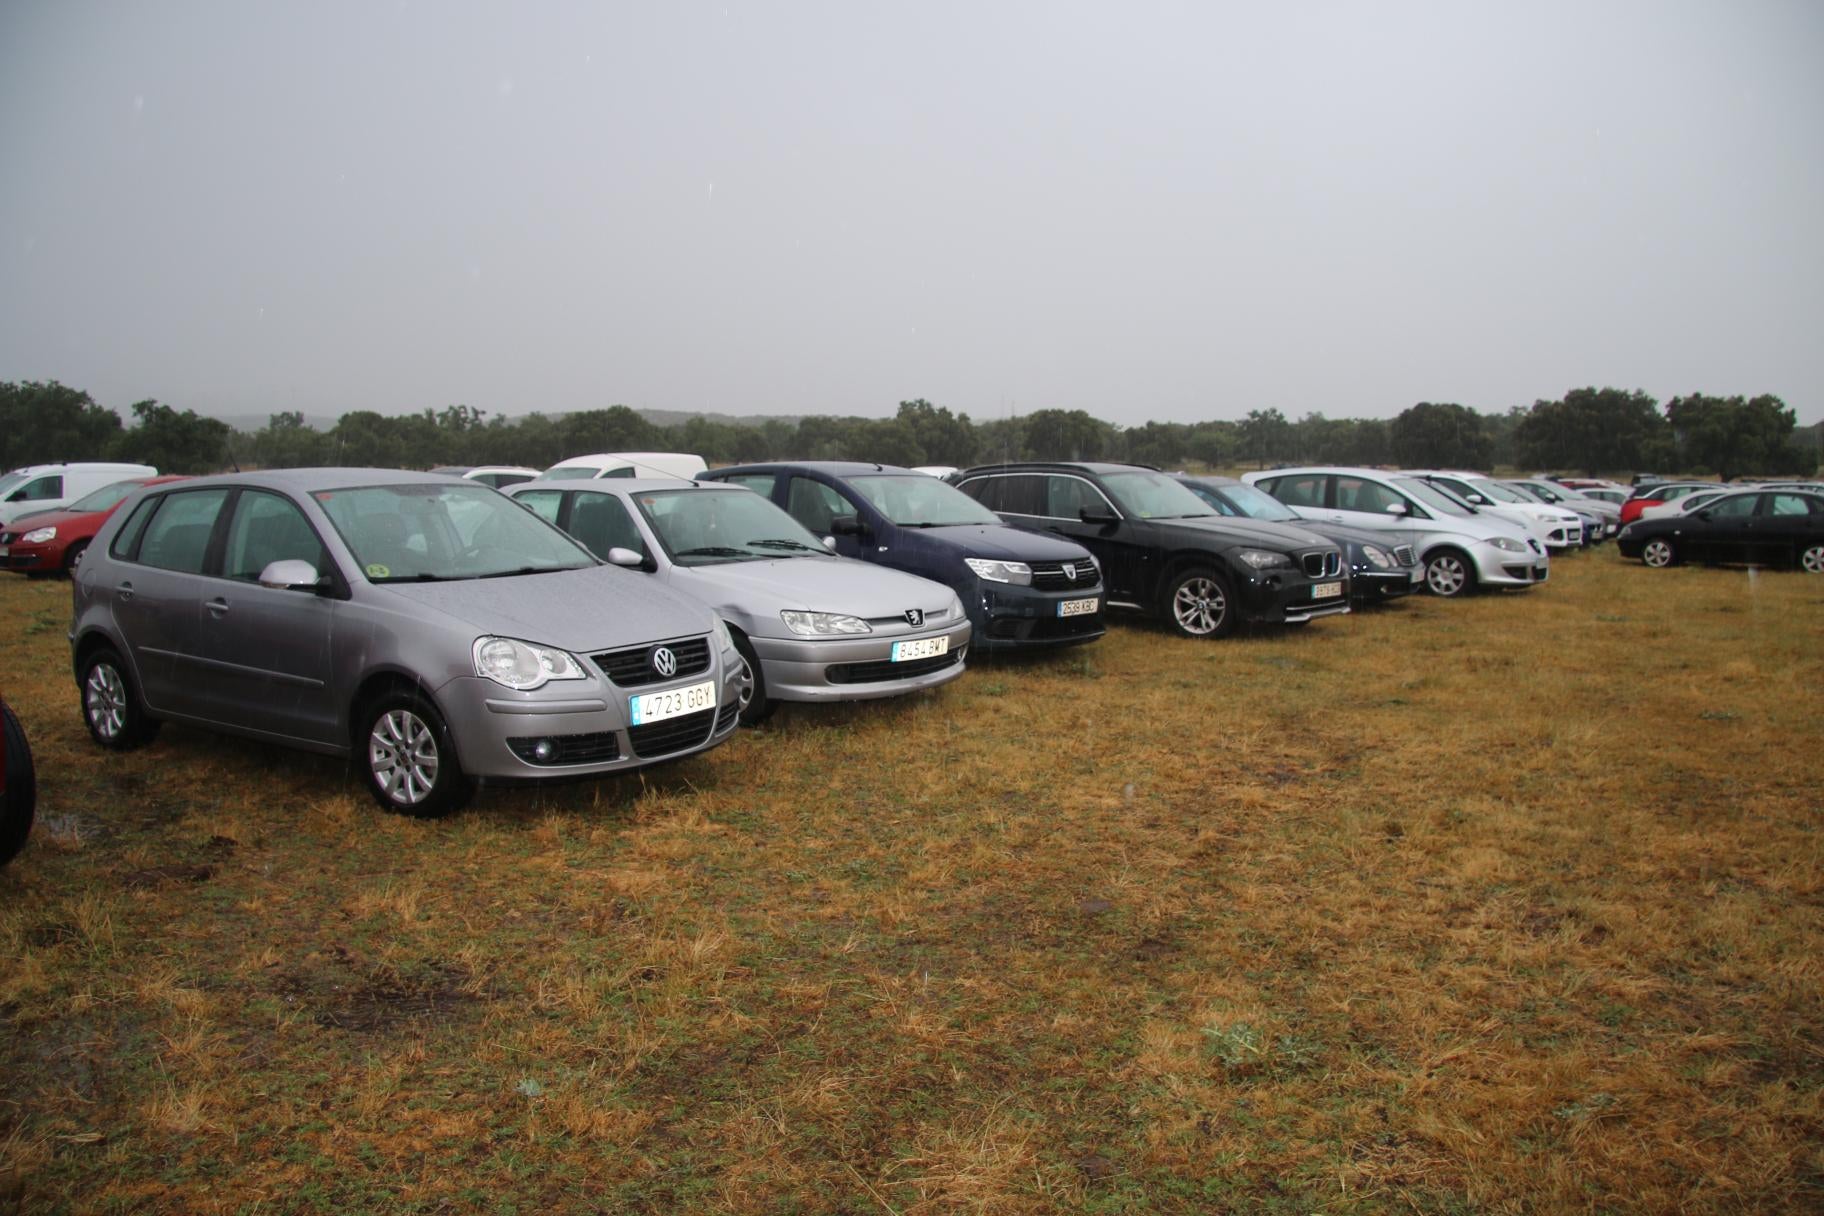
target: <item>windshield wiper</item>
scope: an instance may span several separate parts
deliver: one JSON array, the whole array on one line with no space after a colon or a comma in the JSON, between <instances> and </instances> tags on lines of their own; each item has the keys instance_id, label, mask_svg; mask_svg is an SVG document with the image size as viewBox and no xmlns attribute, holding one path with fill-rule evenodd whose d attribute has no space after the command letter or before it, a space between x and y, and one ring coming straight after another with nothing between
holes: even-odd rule
<instances>
[{"instance_id":1,"label":"windshield wiper","mask_svg":"<svg viewBox=\"0 0 1824 1216\"><path fill-rule=\"evenodd\" d=\"M746 541L747 546L758 548L773 548L799 550L815 552L827 552L820 546L810 545L793 540L768 538Z\"/></svg>"},{"instance_id":2,"label":"windshield wiper","mask_svg":"<svg viewBox=\"0 0 1824 1216\"><path fill-rule=\"evenodd\" d=\"M750 555L746 550L725 546L703 546L679 551L675 556L745 557Z\"/></svg>"},{"instance_id":3,"label":"windshield wiper","mask_svg":"<svg viewBox=\"0 0 1824 1216\"><path fill-rule=\"evenodd\" d=\"M428 573L419 573L408 575L393 575L369 580L379 584L398 583L452 581L458 581L469 576L451 576Z\"/></svg>"},{"instance_id":4,"label":"windshield wiper","mask_svg":"<svg viewBox=\"0 0 1824 1216\"><path fill-rule=\"evenodd\" d=\"M479 579L488 579L545 573L580 568L567 566L533 566L529 565L516 568L492 572L474 576Z\"/></svg>"}]
</instances>

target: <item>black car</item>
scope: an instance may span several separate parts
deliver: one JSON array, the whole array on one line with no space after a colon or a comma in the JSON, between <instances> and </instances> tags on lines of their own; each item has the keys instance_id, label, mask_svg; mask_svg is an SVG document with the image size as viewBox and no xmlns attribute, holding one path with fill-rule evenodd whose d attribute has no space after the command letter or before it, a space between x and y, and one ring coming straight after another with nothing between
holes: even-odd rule
<instances>
[{"instance_id":1,"label":"black car","mask_svg":"<svg viewBox=\"0 0 1824 1216\"><path fill-rule=\"evenodd\" d=\"M23 848L34 819L36 787L33 757L24 732L10 706L0 700L0 732L3 736L3 747L0 751L0 865L8 862Z\"/></svg>"},{"instance_id":2,"label":"black car","mask_svg":"<svg viewBox=\"0 0 1824 1216\"><path fill-rule=\"evenodd\" d=\"M1060 534L1082 543L1101 561L1111 603L1157 614L1179 633L1196 638L1230 634L1240 620L1294 624L1349 610L1348 577L1338 545L1305 528L1222 516L1174 478L1146 466L1100 463L1009 463L969 469L958 482L961 490L1021 529Z\"/></svg>"},{"instance_id":3,"label":"black car","mask_svg":"<svg viewBox=\"0 0 1824 1216\"><path fill-rule=\"evenodd\" d=\"M1333 523L1305 519L1267 493L1232 478L1214 475L1172 474L1177 479L1220 515L1295 526L1333 541L1342 547L1350 576L1350 601L1357 605L1377 603L1411 594L1424 586L1424 570L1411 544L1393 543L1384 535Z\"/></svg>"},{"instance_id":4,"label":"black car","mask_svg":"<svg viewBox=\"0 0 1824 1216\"><path fill-rule=\"evenodd\" d=\"M973 627L972 652L1089 643L1105 634L1102 577L1090 552L1080 545L1055 537L1043 537L1005 526L1000 519L944 481L912 469L857 462L796 462L729 466L699 475L698 479L740 484L768 498L816 535L831 537L835 552L927 578L951 587L962 601Z\"/></svg>"},{"instance_id":5,"label":"black car","mask_svg":"<svg viewBox=\"0 0 1824 1216\"><path fill-rule=\"evenodd\" d=\"M1688 513L1633 521L1621 530L1617 543L1622 556L1641 558L1649 567L1666 567L1686 560L1792 565L1811 573L1824 573L1824 494L1799 491L1750 490L1724 495Z\"/></svg>"}]
</instances>

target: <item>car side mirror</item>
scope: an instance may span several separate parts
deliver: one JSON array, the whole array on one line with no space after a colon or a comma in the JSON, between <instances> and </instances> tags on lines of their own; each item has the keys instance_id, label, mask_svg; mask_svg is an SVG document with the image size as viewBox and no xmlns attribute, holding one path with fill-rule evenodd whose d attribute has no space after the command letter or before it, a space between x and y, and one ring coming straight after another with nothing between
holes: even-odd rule
<instances>
[{"instance_id":1,"label":"car side mirror","mask_svg":"<svg viewBox=\"0 0 1824 1216\"><path fill-rule=\"evenodd\" d=\"M862 536L865 532L864 526L856 515L837 515L832 518L830 525L830 531L833 536Z\"/></svg>"},{"instance_id":2,"label":"car side mirror","mask_svg":"<svg viewBox=\"0 0 1824 1216\"><path fill-rule=\"evenodd\" d=\"M1707 508L1703 508L1692 513L1699 518L1706 520L1710 520L1713 516L1711 510Z\"/></svg>"},{"instance_id":3,"label":"car side mirror","mask_svg":"<svg viewBox=\"0 0 1824 1216\"><path fill-rule=\"evenodd\" d=\"M1102 525L1114 524L1119 522L1119 517L1111 513L1089 506L1082 506L1079 511L1079 518L1083 523Z\"/></svg>"},{"instance_id":4,"label":"car side mirror","mask_svg":"<svg viewBox=\"0 0 1824 1216\"><path fill-rule=\"evenodd\" d=\"M606 556L608 562L618 567L629 568L641 568L644 564L644 559L638 552L624 547L616 546L610 548Z\"/></svg>"},{"instance_id":5,"label":"car side mirror","mask_svg":"<svg viewBox=\"0 0 1824 1216\"><path fill-rule=\"evenodd\" d=\"M823 546L830 552L835 552L836 548L836 539L832 536L824 536L822 539Z\"/></svg>"},{"instance_id":6,"label":"car side mirror","mask_svg":"<svg viewBox=\"0 0 1824 1216\"><path fill-rule=\"evenodd\" d=\"M317 592L323 589L323 582L315 567L310 562L300 559L280 559L267 564L260 573L257 580L262 587L283 590L301 590Z\"/></svg>"},{"instance_id":7,"label":"car side mirror","mask_svg":"<svg viewBox=\"0 0 1824 1216\"><path fill-rule=\"evenodd\" d=\"M1406 503L1402 501L1395 501L1388 504L1385 509L1386 513L1397 516L1402 516L1409 513L1409 509Z\"/></svg>"},{"instance_id":8,"label":"car side mirror","mask_svg":"<svg viewBox=\"0 0 1824 1216\"><path fill-rule=\"evenodd\" d=\"M1486 497L1479 493L1473 492L1467 495L1467 501L1475 505L1488 505L1488 501Z\"/></svg>"}]
</instances>

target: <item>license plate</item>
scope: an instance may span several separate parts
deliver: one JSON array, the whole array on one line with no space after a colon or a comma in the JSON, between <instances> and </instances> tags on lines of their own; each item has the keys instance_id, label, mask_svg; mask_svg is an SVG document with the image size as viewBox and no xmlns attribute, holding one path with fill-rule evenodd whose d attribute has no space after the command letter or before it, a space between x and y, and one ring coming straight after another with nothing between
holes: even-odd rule
<instances>
[{"instance_id":1,"label":"license plate","mask_svg":"<svg viewBox=\"0 0 1824 1216\"><path fill-rule=\"evenodd\" d=\"M948 645L947 635L933 638L897 642L893 643L891 651L891 661L895 662L940 656L947 653Z\"/></svg>"},{"instance_id":2,"label":"license plate","mask_svg":"<svg viewBox=\"0 0 1824 1216\"><path fill-rule=\"evenodd\" d=\"M1058 617L1066 617L1093 614L1097 611L1098 597L1063 601L1058 603Z\"/></svg>"},{"instance_id":3,"label":"license plate","mask_svg":"<svg viewBox=\"0 0 1824 1216\"><path fill-rule=\"evenodd\" d=\"M712 680L681 688L629 697L631 725L637 726L716 707L715 685Z\"/></svg>"},{"instance_id":4,"label":"license plate","mask_svg":"<svg viewBox=\"0 0 1824 1216\"><path fill-rule=\"evenodd\" d=\"M1318 584L1312 586L1312 599L1323 599L1341 597L1343 584L1339 582Z\"/></svg>"}]
</instances>

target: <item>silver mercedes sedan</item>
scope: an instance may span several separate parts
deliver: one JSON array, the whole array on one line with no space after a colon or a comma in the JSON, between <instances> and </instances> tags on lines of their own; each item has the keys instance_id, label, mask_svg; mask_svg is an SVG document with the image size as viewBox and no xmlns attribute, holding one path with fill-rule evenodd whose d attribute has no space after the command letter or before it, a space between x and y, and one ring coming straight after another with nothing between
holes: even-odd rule
<instances>
[{"instance_id":1,"label":"silver mercedes sedan","mask_svg":"<svg viewBox=\"0 0 1824 1216\"><path fill-rule=\"evenodd\" d=\"M681 480L618 479L581 482L529 482L506 492L606 560L654 575L656 580L706 603L726 620L753 676L741 720L751 725L763 720L780 700L807 702L891 697L948 682L961 675L972 629L962 605L949 586L866 562L836 556L789 514L744 486Z\"/></svg>"},{"instance_id":2,"label":"silver mercedes sedan","mask_svg":"<svg viewBox=\"0 0 1824 1216\"><path fill-rule=\"evenodd\" d=\"M560 531L486 486L439 476L376 469L304 469L200 478L147 488L122 505L98 534L73 577L72 657L88 731L101 746L120 750L145 743L166 719L358 760L371 793L388 810L429 817L461 807L477 782L602 775L690 755L730 737L745 694L746 667L721 619L693 599L598 560Z\"/></svg>"}]
</instances>

